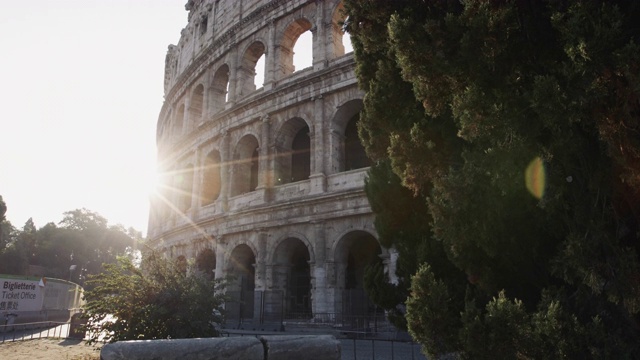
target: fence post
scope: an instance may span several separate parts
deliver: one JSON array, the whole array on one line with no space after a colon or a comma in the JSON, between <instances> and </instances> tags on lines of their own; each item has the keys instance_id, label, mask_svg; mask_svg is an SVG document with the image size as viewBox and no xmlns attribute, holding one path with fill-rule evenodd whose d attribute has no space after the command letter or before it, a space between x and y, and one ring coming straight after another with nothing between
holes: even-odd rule
<instances>
[{"instance_id":1,"label":"fence post","mask_svg":"<svg viewBox=\"0 0 640 360\"><path fill-rule=\"evenodd\" d=\"M372 347L372 359L375 360L375 343L374 339L371 339Z\"/></svg>"},{"instance_id":2,"label":"fence post","mask_svg":"<svg viewBox=\"0 0 640 360\"><path fill-rule=\"evenodd\" d=\"M260 325L263 325L264 323L264 318L265 298L265 294L263 289L261 292L260 290L260 308L259 321Z\"/></svg>"},{"instance_id":3,"label":"fence post","mask_svg":"<svg viewBox=\"0 0 640 360\"><path fill-rule=\"evenodd\" d=\"M394 360L394 342L396 341L392 340L391 341L391 360Z\"/></svg>"},{"instance_id":4,"label":"fence post","mask_svg":"<svg viewBox=\"0 0 640 360\"><path fill-rule=\"evenodd\" d=\"M353 341L353 348L354 356L354 360L357 360L356 345L356 340L354 336Z\"/></svg>"},{"instance_id":5,"label":"fence post","mask_svg":"<svg viewBox=\"0 0 640 360\"><path fill-rule=\"evenodd\" d=\"M283 289L281 293L282 294L281 299L281 322L280 331L284 332L285 330L284 322L285 310L285 294Z\"/></svg>"}]
</instances>

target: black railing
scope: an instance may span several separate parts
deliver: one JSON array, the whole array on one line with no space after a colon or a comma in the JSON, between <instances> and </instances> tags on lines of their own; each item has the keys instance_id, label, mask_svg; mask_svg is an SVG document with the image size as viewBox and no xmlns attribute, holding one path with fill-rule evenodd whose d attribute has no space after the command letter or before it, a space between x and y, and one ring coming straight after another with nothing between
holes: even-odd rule
<instances>
[{"instance_id":1,"label":"black railing","mask_svg":"<svg viewBox=\"0 0 640 360\"><path fill-rule=\"evenodd\" d=\"M386 331L390 326L383 311L375 306L368 298L364 290L344 290L338 295L334 308L338 311L329 313L313 313L310 302L300 304L293 301L286 290L267 290L241 291L230 291L226 293L228 300L225 305L226 326L233 328L246 328L246 325L258 326L263 324L306 323L315 325L324 324L334 327L352 331L377 332L382 328Z\"/></svg>"},{"instance_id":2,"label":"black railing","mask_svg":"<svg viewBox=\"0 0 640 360\"><path fill-rule=\"evenodd\" d=\"M341 360L358 360L362 359L385 360L426 360L426 358L421 352L420 345L408 339L359 339L355 337L347 338L337 337L341 344ZM222 337L240 337L249 336L258 338L261 336L270 335L273 333L264 332L237 331L232 330L220 332Z\"/></svg>"}]
</instances>

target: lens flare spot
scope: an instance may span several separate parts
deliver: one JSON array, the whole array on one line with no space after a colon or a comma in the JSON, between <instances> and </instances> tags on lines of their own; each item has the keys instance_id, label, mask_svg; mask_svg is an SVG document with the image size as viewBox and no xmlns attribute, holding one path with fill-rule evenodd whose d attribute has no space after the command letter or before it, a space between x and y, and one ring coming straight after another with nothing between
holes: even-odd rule
<instances>
[{"instance_id":1,"label":"lens flare spot","mask_svg":"<svg viewBox=\"0 0 640 360\"><path fill-rule=\"evenodd\" d=\"M543 162L539 157L537 157L531 161L527 168L525 172L525 181L526 187L531 194L538 199L542 198L544 194L546 179L546 175Z\"/></svg>"}]
</instances>

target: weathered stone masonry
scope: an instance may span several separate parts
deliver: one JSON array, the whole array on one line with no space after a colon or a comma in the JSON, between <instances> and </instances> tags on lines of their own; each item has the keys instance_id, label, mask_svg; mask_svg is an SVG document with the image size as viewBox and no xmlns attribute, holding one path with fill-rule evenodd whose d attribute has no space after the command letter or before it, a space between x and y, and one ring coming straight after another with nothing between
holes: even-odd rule
<instances>
[{"instance_id":1,"label":"weathered stone masonry","mask_svg":"<svg viewBox=\"0 0 640 360\"><path fill-rule=\"evenodd\" d=\"M157 131L158 157L164 184L158 197L152 200L149 235L152 246L175 258L184 257L215 271L215 276L235 275L236 280L227 290L242 298L241 316L248 319L271 313L289 316L357 313L370 310L355 294L362 294L364 267L378 258L389 266L390 253L377 243L371 210L363 190L368 162L357 137L356 120L362 105L363 94L357 87L352 53L345 54L340 23L343 19L341 1L267 0L190 0L186 5L189 20L177 46L169 46L165 70L165 101L159 116ZM308 69L293 69L293 48L299 36L309 30L313 38L313 63ZM256 64L263 55L265 60L264 85L257 90L254 81Z\"/></svg>"}]
</instances>

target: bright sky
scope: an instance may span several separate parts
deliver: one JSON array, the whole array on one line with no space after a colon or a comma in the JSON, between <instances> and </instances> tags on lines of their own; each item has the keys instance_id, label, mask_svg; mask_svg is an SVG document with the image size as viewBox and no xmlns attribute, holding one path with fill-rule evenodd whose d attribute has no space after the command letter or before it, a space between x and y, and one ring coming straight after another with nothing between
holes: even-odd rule
<instances>
[{"instance_id":1,"label":"bright sky","mask_svg":"<svg viewBox=\"0 0 640 360\"><path fill-rule=\"evenodd\" d=\"M146 234L148 215L148 200L155 172L155 127L163 99L164 59L169 43L177 44L181 30L187 23L186 0L0 0L0 109L0 193L8 206L7 219L20 229L31 216L37 227L62 220L63 212L85 207L101 214L112 224L131 226Z\"/></svg>"}]
</instances>

